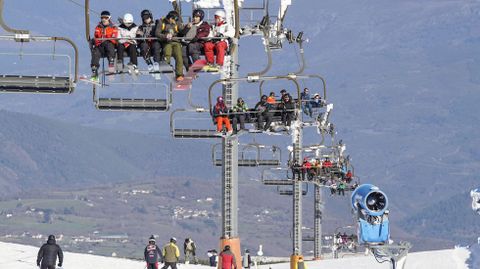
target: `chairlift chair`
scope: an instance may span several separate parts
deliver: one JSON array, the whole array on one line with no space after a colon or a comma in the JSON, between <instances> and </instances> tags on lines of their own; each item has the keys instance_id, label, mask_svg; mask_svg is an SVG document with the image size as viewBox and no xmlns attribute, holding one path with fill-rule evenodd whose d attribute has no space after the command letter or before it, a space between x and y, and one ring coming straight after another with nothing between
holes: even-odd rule
<instances>
[{"instance_id":1,"label":"chairlift chair","mask_svg":"<svg viewBox=\"0 0 480 269\"><path fill-rule=\"evenodd\" d=\"M28 30L19 30L11 28L6 24L3 17L4 5L4 0L0 0L0 26L7 32L14 35L0 35L0 40L17 42L22 44L29 42L53 42L55 51L56 42L60 41L68 43L74 50L73 71L71 57L68 55L52 53L50 54L44 54L38 53L34 54L21 52L16 55L25 56L52 56L60 58L66 58L68 62L68 76L42 75L35 74L31 75L0 74L0 91L8 93L28 93L51 94L69 94L74 91L78 78L78 49L76 45L71 39L64 37L38 36L32 36ZM2 55L8 55L13 53L2 53Z\"/></svg>"},{"instance_id":2,"label":"chairlift chair","mask_svg":"<svg viewBox=\"0 0 480 269\"><path fill-rule=\"evenodd\" d=\"M170 129L171 133L174 138L188 138L193 139L216 138L222 138L222 133L217 132L216 128L214 128L213 121L210 115L206 109L196 108L198 109L177 109L172 112L170 116ZM188 128L183 126L179 127L182 121L194 122L198 124L200 121L203 127L193 128L192 127ZM178 117L178 115L191 115L189 116Z\"/></svg>"},{"instance_id":3,"label":"chairlift chair","mask_svg":"<svg viewBox=\"0 0 480 269\"><path fill-rule=\"evenodd\" d=\"M132 98L102 97L98 97L97 89L94 84L93 91L93 101L97 110L116 111L144 112L168 112L172 103L171 99L172 93L172 84L168 85L164 83L159 84L155 83L152 83L153 87L160 87L164 88L164 98Z\"/></svg>"},{"instance_id":4,"label":"chairlift chair","mask_svg":"<svg viewBox=\"0 0 480 269\"><path fill-rule=\"evenodd\" d=\"M257 143L250 143L246 144L240 144L241 148L238 159L238 166L245 167L272 166L279 166L281 162L281 151L279 147L273 146L262 145ZM222 166L221 152L219 149L220 144L216 144L212 146L212 161L215 166ZM265 156L267 153L272 155L267 157Z\"/></svg>"},{"instance_id":5,"label":"chairlift chair","mask_svg":"<svg viewBox=\"0 0 480 269\"><path fill-rule=\"evenodd\" d=\"M292 196L294 193L292 189L286 189L283 187L277 186L277 193L280 195ZM308 188L309 188L307 183L305 183L301 185L305 187L302 187L302 196L306 196L308 193Z\"/></svg>"}]
</instances>

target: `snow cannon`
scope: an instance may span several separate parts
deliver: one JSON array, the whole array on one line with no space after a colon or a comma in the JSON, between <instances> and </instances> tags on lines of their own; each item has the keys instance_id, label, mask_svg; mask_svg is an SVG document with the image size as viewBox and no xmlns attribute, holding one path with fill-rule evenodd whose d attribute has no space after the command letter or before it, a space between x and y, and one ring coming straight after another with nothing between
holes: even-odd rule
<instances>
[{"instance_id":1,"label":"snow cannon","mask_svg":"<svg viewBox=\"0 0 480 269\"><path fill-rule=\"evenodd\" d=\"M388 199L385 193L375 186L370 184L363 184L355 189L355 190L352 194L351 199L352 207L357 216L358 222L357 232L359 244L373 244L375 245L388 243L389 237L388 203Z\"/></svg>"},{"instance_id":2,"label":"snow cannon","mask_svg":"<svg viewBox=\"0 0 480 269\"><path fill-rule=\"evenodd\" d=\"M472 199L472 210L473 210L478 214L480 214L480 188L475 188L477 189L471 190L470 195Z\"/></svg>"},{"instance_id":3,"label":"snow cannon","mask_svg":"<svg viewBox=\"0 0 480 269\"><path fill-rule=\"evenodd\" d=\"M358 211L358 207L364 210L368 215L373 216L379 216L383 215L388 208L388 199L384 192L383 192L377 187L373 185L369 184L363 184L356 188L351 197L352 203L352 207L354 211Z\"/></svg>"}]
</instances>

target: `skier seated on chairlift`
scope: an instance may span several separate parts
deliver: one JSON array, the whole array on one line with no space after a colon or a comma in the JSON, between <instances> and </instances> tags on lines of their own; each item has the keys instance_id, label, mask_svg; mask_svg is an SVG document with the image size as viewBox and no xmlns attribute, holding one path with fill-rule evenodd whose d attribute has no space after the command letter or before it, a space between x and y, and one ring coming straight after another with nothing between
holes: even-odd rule
<instances>
[{"instance_id":1,"label":"skier seated on chairlift","mask_svg":"<svg viewBox=\"0 0 480 269\"><path fill-rule=\"evenodd\" d=\"M326 157L326 158L322 165L323 168L325 173L328 173L331 169L333 166L332 162L330 161L329 157Z\"/></svg>"},{"instance_id":2,"label":"skier seated on chairlift","mask_svg":"<svg viewBox=\"0 0 480 269\"><path fill-rule=\"evenodd\" d=\"M308 88L304 88L303 92L301 94L302 109L305 114L311 117L312 117L312 107L311 100Z\"/></svg>"},{"instance_id":3,"label":"skier seated on chairlift","mask_svg":"<svg viewBox=\"0 0 480 269\"><path fill-rule=\"evenodd\" d=\"M248 111L248 107L247 105L242 98L238 98L237 100L237 104L232 109L234 113L232 120L233 128L233 133L236 134L238 130L238 124L240 124L240 130L246 130L245 126L245 122L248 118L249 116Z\"/></svg>"},{"instance_id":4,"label":"skier seated on chairlift","mask_svg":"<svg viewBox=\"0 0 480 269\"><path fill-rule=\"evenodd\" d=\"M161 45L159 41L151 39L149 40L139 40L138 45L140 48L140 52L148 67L149 72L152 72L154 69L154 63L156 64L160 63L161 59ZM139 38L155 38L155 30L156 26L153 15L150 10L144 10L141 12L142 24L138 28L136 35ZM153 57L153 63L151 57Z\"/></svg>"},{"instance_id":5,"label":"skier seated on chairlift","mask_svg":"<svg viewBox=\"0 0 480 269\"><path fill-rule=\"evenodd\" d=\"M346 183L350 183L351 182L353 178L353 175L351 171L352 170L348 170L344 177L344 179Z\"/></svg>"},{"instance_id":6,"label":"skier seated on chairlift","mask_svg":"<svg viewBox=\"0 0 480 269\"><path fill-rule=\"evenodd\" d=\"M307 157L304 157L304 159L302 165L302 181L306 180L305 179L306 174L308 177L309 173L309 172L311 168L311 163L309 162ZM308 179L311 180L310 176Z\"/></svg>"},{"instance_id":7,"label":"skier seated on chairlift","mask_svg":"<svg viewBox=\"0 0 480 269\"><path fill-rule=\"evenodd\" d=\"M193 21L185 25L183 29L181 30L179 35L186 38L187 45L183 49L183 58L184 64L188 72L190 60L189 57L191 57L191 63L195 63L196 61L200 59L200 56L204 47L205 40L202 39L209 36L210 32L210 26L207 21L203 21L205 13L202 9L194 9L192 15Z\"/></svg>"},{"instance_id":8,"label":"skier seated on chairlift","mask_svg":"<svg viewBox=\"0 0 480 269\"><path fill-rule=\"evenodd\" d=\"M277 109L277 104L275 92L272 91L267 98L267 103L269 103L272 107L273 110Z\"/></svg>"},{"instance_id":9,"label":"skier seated on chairlift","mask_svg":"<svg viewBox=\"0 0 480 269\"><path fill-rule=\"evenodd\" d=\"M294 177L294 179L300 180L301 178L301 174L302 166L298 161L294 161L292 165L291 164L292 173Z\"/></svg>"},{"instance_id":10,"label":"skier seated on chairlift","mask_svg":"<svg viewBox=\"0 0 480 269\"><path fill-rule=\"evenodd\" d=\"M158 20L156 24L155 35L159 39L162 44L163 48L164 56L167 64L170 64L172 55L175 60L175 69L176 81L184 81L183 72L183 68L182 47L181 43L173 39L173 38L178 36L179 31L179 27L177 23L179 19L179 14L175 11L170 11L165 18Z\"/></svg>"},{"instance_id":11,"label":"skier seated on chairlift","mask_svg":"<svg viewBox=\"0 0 480 269\"><path fill-rule=\"evenodd\" d=\"M270 105L267 101L267 96L263 95L260 100L255 106L255 111L257 112L258 124L258 130L268 131L267 130L273 131L275 130L270 130L270 126L272 122L273 113L271 112L272 108L271 103ZM263 123L265 119L265 126Z\"/></svg>"},{"instance_id":12,"label":"skier seated on chairlift","mask_svg":"<svg viewBox=\"0 0 480 269\"><path fill-rule=\"evenodd\" d=\"M220 67L224 66L224 60L225 54L229 46L230 41L227 39L222 39L220 40L212 40L205 43L204 46L205 55L207 62L208 66L205 67L205 71L218 71ZM210 33L210 37L227 38L233 38L235 34L235 30L232 25L228 24L226 21L226 16L225 11L221 10L217 10L214 16L215 22L212 26ZM214 62L214 60L216 54L216 58Z\"/></svg>"},{"instance_id":13,"label":"skier seated on chairlift","mask_svg":"<svg viewBox=\"0 0 480 269\"><path fill-rule=\"evenodd\" d=\"M133 38L136 38L138 27L134 22L133 14L126 13L120 21L121 23L118 28L118 34L119 40L117 48L117 55L118 59L117 66L117 71L122 71L124 68L124 53L125 51L130 58L130 62L127 64L137 75L138 73L137 46L137 41Z\"/></svg>"},{"instance_id":14,"label":"skier seated on chairlift","mask_svg":"<svg viewBox=\"0 0 480 269\"><path fill-rule=\"evenodd\" d=\"M222 132L223 126L224 124L226 128L228 133L226 134L230 134L232 133L232 129L228 115L228 109L224 102L223 98L224 97L220 96L217 98L217 102L215 105L213 109L213 116L217 126L217 132Z\"/></svg>"},{"instance_id":15,"label":"skier seated on chairlift","mask_svg":"<svg viewBox=\"0 0 480 269\"><path fill-rule=\"evenodd\" d=\"M289 94L286 94L282 96L282 98L281 102L278 106L278 109L282 111L281 114L282 122L285 126L286 129L289 130L291 125L291 121L294 119L295 111L295 104Z\"/></svg>"},{"instance_id":16,"label":"skier seated on chairlift","mask_svg":"<svg viewBox=\"0 0 480 269\"><path fill-rule=\"evenodd\" d=\"M92 81L99 82L98 71L100 64L100 59L103 57L107 57L108 61L108 69L109 73L114 73L115 69L114 65L116 44L117 44L118 29L111 20L111 16L109 11L101 11L101 20L95 29L94 35L94 39L92 40L91 49L92 58L91 59Z\"/></svg>"},{"instance_id":17,"label":"skier seated on chairlift","mask_svg":"<svg viewBox=\"0 0 480 269\"><path fill-rule=\"evenodd\" d=\"M310 101L312 109L313 108L320 108L324 106L324 102L321 97L319 93L315 93L313 97L313 100Z\"/></svg>"}]
</instances>

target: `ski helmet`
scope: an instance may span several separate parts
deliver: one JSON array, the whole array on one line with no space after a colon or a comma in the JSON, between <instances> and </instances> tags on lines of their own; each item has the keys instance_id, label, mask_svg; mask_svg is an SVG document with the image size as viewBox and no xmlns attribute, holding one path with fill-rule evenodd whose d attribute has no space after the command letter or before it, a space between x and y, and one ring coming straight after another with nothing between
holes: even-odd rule
<instances>
[{"instance_id":1,"label":"ski helmet","mask_svg":"<svg viewBox=\"0 0 480 269\"><path fill-rule=\"evenodd\" d=\"M199 9L195 9L192 13L192 17L200 17L200 20L203 20L205 14L203 10Z\"/></svg>"},{"instance_id":2,"label":"ski helmet","mask_svg":"<svg viewBox=\"0 0 480 269\"><path fill-rule=\"evenodd\" d=\"M109 11L102 11L101 14L100 18L101 17L108 17L110 20L111 16L111 15Z\"/></svg>"},{"instance_id":3,"label":"ski helmet","mask_svg":"<svg viewBox=\"0 0 480 269\"><path fill-rule=\"evenodd\" d=\"M133 24L134 20L133 15L129 13L126 13L123 18L123 24L128 25L126 24L130 25Z\"/></svg>"},{"instance_id":4,"label":"ski helmet","mask_svg":"<svg viewBox=\"0 0 480 269\"><path fill-rule=\"evenodd\" d=\"M169 242L176 243L176 241L177 241L175 237L173 237L169 240L171 241Z\"/></svg>"},{"instance_id":5,"label":"ski helmet","mask_svg":"<svg viewBox=\"0 0 480 269\"><path fill-rule=\"evenodd\" d=\"M224 248L224 251L226 251L230 250L230 246L228 245L227 244Z\"/></svg>"},{"instance_id":6,"label":"ski helmet","mask_svg":"<svg viewBox=\"0 0 480 269\"><path fill-rule=\"evenodd\" d=\"M223 19L227 18L226 17L225 11L221 10L217 10L214 15L215 16L219 17Z\"/></svg>"},{"instance_id":7,"label":"ski helmet","mask_svg":"<svg viewBox=\"0 0 480 269\"><path fill-rule=\"evenodd\" d=\"M173 20L178 21L179 17L179 16L178 12L174 11L170 11L167 15L166 18L169 19L175 19Z\"/></svg>"},{"instance_id":8,"label":"ski helmet","mask_svg":"<svg viewBox=\"0 0 480 269\"><path fill-rule=\"evenodd\" d=\"M223 102L223 96L219 96L218 98L217 96L217 102Z\"/></svg>"},{"instance_id":9,"label":"ski helmet","mask_svg":"<svg viewBox=\"0 0 480 269\"><path fill-rule=\"evenodd\" d=\"M155 243L156 241L154 235L151 235L148 242L150 243L151 242Z\"/></svg>"},{"instance_id":10,"label":"ski helmet","mask_svg":"<svg viewBox=\"0 0 480 269\"><path fill-rule=\"evenodd\" d=\"M55 236L53 235L49 235L48 238L48 240L55 240Z\"/></svg>"},{"instance_id":11,"label":"ski helmet","mask_svg":"<svg viewBox=\"0 0 480 269\"><path fill-rule=\"evenodd\" d=\"M153 21L153 15L150 10L145 9L145 11L144 9L141 13L142 20L144 20L148 18L151 18Z\"/></svg>"}]
</instances>

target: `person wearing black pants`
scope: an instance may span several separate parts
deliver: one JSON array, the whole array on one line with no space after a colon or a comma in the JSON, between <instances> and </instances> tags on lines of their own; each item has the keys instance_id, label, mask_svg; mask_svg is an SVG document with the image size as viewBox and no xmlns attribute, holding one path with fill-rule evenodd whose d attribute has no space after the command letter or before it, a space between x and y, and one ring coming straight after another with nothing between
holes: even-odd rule
<instances>
[{"instance_id":1,"label":"person wearing black pants","mask_svg":"<svg viewBox=\"0 0 480 269\"><path fill-rule=\"evenodd\" d=\"M37 265L42 269L55 269L55 266L57 258L59 259L58 266L61 267L63 263L63 253L59 245L56 244L56 240L54 235L49 235L48 239L46 244L42 245L38 253L37 258Z\"/></svg>"},{"instance_id":2,"label":"person wearing black pants","mask_svg":"<svg viewBox=\"0 0 480 269\"><path fill-rule=\"evenodd\" d=\"M95 45L92 49L92 55L91 66L94 67L98 68L100 65L100 59L104 57L108 57L109 64L113 64L115 57L115 46L116 45L111 42L104 42L96 46Z\"/></svg>"},{"instance_id":3,"label":"person wearing black pants","mask_svg":"<svg viewBox=\"0 0 480 269\"><path fill-rule=\"evenodd\" d=\"M91 41L91 52L92 56L91 60L92 78L93 81L97 82L99 81L98 74L99 64L102 57L108 57L108 71L113 74L114 70L115 50L117 42L118 29L111 21L111 16L109 11L102 11L101 16L101 20L95 29L94 37Z\"/></svg>"},{"instance_id":4,"label":"person wearing black pants","mask_svg":"<svg viewBox=\"0 0 480 269\"><path fill-rule=\"evenodd\" d=\"M237 100L237 104L233 107L233 112L235 113L232 119L233 128L233 132L237 134L238 128L238 123L240 124L240 128L241 130L245 130L245 122L247 118L248 106L247 106L242 98L238 98Z\"/></svg>"},{"instance_id":5,"label":"person wearing black pants","mask_svg":"<svg viewBox=\"0 0 480 269\"><path fill-rule=\"evenodd\" d=\"M282 115L281 113L282 118L282 122L286 127L288 130L294 117L295 111L295 104L294 104L292 99L289 94L286 94L282 96L282 100L278 108L282 110Z\"/></svg>"},{"instance_id":6,"label":"person wearing black pants","mask_svg":"<svg viewBox=\"0 0 480 269\"><path fill-rule=\"evenodd\" d=\"M153 60L158 63L162 60L161 57L161 45L159 41L151 39L153 40L138 40L138 46L140 49L140 53L143 58L151 70L153 68L153 63L150 58L153 56ZM140 38L153 38L155 35L155 30L156 24L153 18L153 15L150 10L144 10L141 12L142 24L138 28L136 36Z\"/></svg>"},{"instance_id":7,"label":"person wearing black pants","mask_svg":"<svg viewBox=\"0 0 480 269\"><path fill-rule=\"evenodd\" d=\"M130 62L128 64L133 67L134 70L137 70L138 63L137 56L137 41L133 38L135 38L137 34L138 26L134 22L133 15L129 13L125 13L122 23L118 28L119 34L119 43L117 47L118 58L118 62L122 70L124 68L123 64L124 52L127 52L127 54L130 58Z\"/></svg>"},{"instance_id":8,"label":"person wearing black pants","mask_svg":"<svg viewBox=\"0 0 480 269\"><path fill-rule=\"evenodd\" d=\"M258 115L258 129L261 130L267 131L270 127L272 120L273 113L269 112L271 108L271 103L270 105L267 101L267 96L263 95L260 100L255 106L255 110L257 111ZM263 125L264 120L266 121L265 125Z\"/></svg>"}]
</instances>

